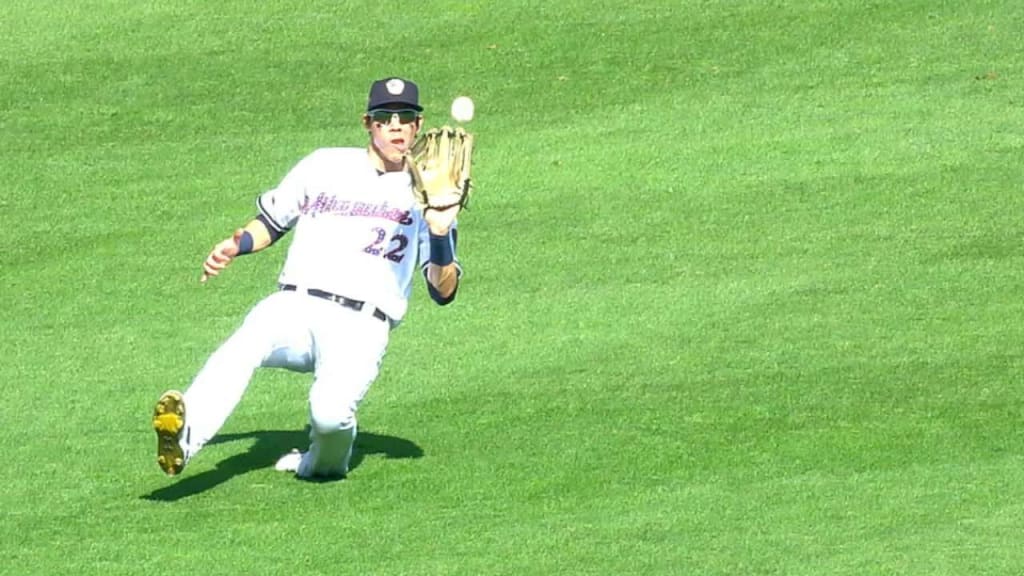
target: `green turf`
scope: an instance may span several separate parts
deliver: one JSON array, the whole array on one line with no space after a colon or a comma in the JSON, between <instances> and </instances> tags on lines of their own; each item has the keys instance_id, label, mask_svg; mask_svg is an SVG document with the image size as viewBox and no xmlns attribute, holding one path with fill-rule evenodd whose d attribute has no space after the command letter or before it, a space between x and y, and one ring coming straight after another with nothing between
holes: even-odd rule
<instances>
[{"instance_id":1,"label":"green turf","mask_svg":"<svg viewBox=\"0 0 1024 576\"><path fill-rule=\"evenodd\" d=\"M1024 90L1019 35L1024 9L1018 1L613 1L228 2L14 1L0 15L0 226L6 237L0 253L0 387L0 574L718 575L1016 575L1024 564L1024 437L1022 433ZM219 437L176 479L165 478L155 465L148 411L165 387L183 387L256 301L273 289L284 246L239 263L207 287L198 285L199 264L210 246L253 214L253 200L313 148L364 143L358 120L370 81L393 73L419 81L430 124L442 123L451 97L467 93L477 101L476 201L460 221L464 283L453 307L436 308L418 285L408 321L395 333L381 374L362 406L356 468L345 482L305 483L272 471L275 457L304 441L306 376L262 371Z\"/></svg>"}]
</instances>

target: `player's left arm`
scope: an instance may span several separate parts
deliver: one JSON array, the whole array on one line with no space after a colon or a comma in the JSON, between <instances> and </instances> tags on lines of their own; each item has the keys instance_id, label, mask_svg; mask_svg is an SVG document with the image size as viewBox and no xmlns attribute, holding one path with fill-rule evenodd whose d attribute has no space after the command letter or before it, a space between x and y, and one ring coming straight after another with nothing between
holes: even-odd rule
<instances>
[{"instance_id":1,"label":"player's left arm","mask_svg":"<svg viewBox=\"0 0 1024 576\"><path fill-rule=\"evenodd\" d=\"M425 211L424 218L427 224L429 237L429 258L424 269L428 285L428 291L433 300L442 306L454 300L457 291L462 270L455 256L458 232L455 226L455 219L461 207L456 205L444 210L440 210L429 208Z\"/></svg>"}]
</instances>

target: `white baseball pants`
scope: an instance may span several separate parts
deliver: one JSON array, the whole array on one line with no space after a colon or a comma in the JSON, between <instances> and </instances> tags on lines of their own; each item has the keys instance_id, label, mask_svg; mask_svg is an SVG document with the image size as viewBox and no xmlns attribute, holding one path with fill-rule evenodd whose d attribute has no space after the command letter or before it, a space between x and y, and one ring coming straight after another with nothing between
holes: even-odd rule
<instances>
[{"instance_id":1,"label":"white baseball pants","mask_svg":"<svg viewBox=\"0 0 1024 576\"><path fill-rule=\"evenodd\" d=\"M344 475L347 471L357 430L356 410L376 376L387 346L390 325L372 315L373 306L368 304L359 312L328 300L311 296L301 291L276 292L263 299L249 312L240 328L213 353L184 394L187 434L183 440L186 455L193 456L218 432L243 396L257 367L275 367L300 372L313 372L314 378L309 394L310 444L297 473L301 477Z\"/></svg>"}]
</instances>

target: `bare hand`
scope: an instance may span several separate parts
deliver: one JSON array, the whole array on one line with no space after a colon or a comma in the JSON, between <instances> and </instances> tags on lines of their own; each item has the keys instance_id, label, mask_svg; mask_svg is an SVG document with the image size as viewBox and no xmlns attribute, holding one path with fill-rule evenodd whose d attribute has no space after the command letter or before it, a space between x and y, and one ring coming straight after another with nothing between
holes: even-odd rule
<instances>
[{"instance_id":1,"label":"bare hand","mask_svg":"<svg viewBox=\"0 0 1024 576\"><path fill-rule=\"evenodd\" d=\"M238 241L239 231L231 238L226 239L222 241L215 246L207 257L203 264L203 273L200 280L203 284L207 281L209 277L217 276L239 253L239 248Z\"/></svg>"}]
</instances>

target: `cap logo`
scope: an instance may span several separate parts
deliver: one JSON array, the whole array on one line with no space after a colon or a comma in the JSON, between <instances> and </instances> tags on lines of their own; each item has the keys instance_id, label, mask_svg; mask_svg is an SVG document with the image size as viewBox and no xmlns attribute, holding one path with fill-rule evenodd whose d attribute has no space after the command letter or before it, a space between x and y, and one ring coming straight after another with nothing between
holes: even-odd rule
<instances>
[{"instance_id":1,"label":"cap logo","mask_svg":"<svg viewBox=\"0 0 1024 576\"><path fill-rule=\"evenodd\" d=\"M405 88L405 83L400 79L395 78L387 81L386 86L387 91L392 95L400 95L404 92Z\"/></svg>"}]
</instances>

